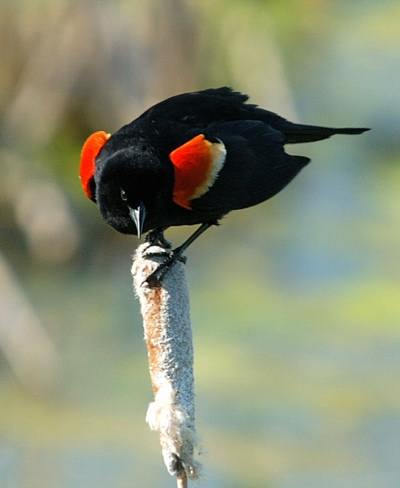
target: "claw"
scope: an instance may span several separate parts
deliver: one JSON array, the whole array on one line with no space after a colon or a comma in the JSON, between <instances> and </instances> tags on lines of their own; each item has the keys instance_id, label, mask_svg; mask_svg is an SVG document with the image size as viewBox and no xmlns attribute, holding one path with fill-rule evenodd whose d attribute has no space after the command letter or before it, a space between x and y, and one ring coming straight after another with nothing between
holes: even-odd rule
<instances>
[{"instance_id":1,"label":"claw","mask_svg":"<svg viewBox=\"0 0 400 488\"><path fill-rule=\"evenodd\" d=\"M148 233L145 240L147 244L146 248L142 251L145 253L150 247L154 246L158 246L166 250L168 250L172 247L170 242L165 238L163 233L163 229L162 228L160 229L156 229Z\"/></svg>"},{"instance_id":2,"label":"claw","mask_svg":"<svg viewBox=\"0 0 400 488\"><path fill-rule=\"evenodd\" d=\"M153 272L143 281L142 286L145 284L146 284L151 288L159 288L161 285L161 278L155 275L155 272Z\"/></svg>"},{"instance_id":3,"label":"claw","mask_svg":"<svg viewBox=\"0 0 400 488\"><path fill-rule=\"evenodd\" d=\"M161 247L166 249L170 249L171 247L171 243L165 238L164 233L165 228L157 228L157 229L150 231L146 236L146 242L148 242L150 246L151 245L157 245Z\"/></svg>"},{"instance_id":4,"label":"claw","mask_svg":"<svg viewBox=\"0 0 400 488\"><path fill-rule=\"evenodd\" d=\"M142 284L146 283L152 288L161 286L162 279L175 262L179 261L186 264L186 257L172 251L167 254L168 255L164 262L160 263L158 267L146 278ZM150 256L159 257L164 257L167 253L158 252L160 253L147 253L144 257L152 257Z\"/></svg>"},{"instance_id":5,"label":"claw","mask_svg":"<svg viewBox=\"0 0 400 488\"><path fill-rule=\"evenodd\" d=\"M160 257L161 258L167 258L167 260L170 256L171 258L172 252L168 250L162 251L146 252L149 248L147 247L143 252L143 257L146 258Z\"/></svg>"},{"instance_id":6,"label":"claw","mask_svg":"<svg viewBox=\"0 0 400 488\"><path fill-rule=\"evenodd\" d=\"M155 256L160 257L167 255L166 259L152 272L142 284L146 283L151 287L160 286L162 279L168 270L170 269L174 262L178 260L184 263L186 262L186 258L182 256L183 252L202 234L212 225L218 225L217 221L203 223L183 244L171 251L170 249L170 244L164 239L163 232L167 227L161 227L151 232L147 236L147 240L149 241L149 245L146 249L157 243L162 247L164 251L153 253L147 253L145 257Z\"/></svg>"}]
</instances>

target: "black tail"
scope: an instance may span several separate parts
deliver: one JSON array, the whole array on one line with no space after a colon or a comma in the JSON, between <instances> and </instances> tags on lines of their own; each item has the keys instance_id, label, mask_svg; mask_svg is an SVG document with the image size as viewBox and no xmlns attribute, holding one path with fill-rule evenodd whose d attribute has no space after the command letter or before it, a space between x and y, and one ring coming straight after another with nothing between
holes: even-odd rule
<instances>
[{"instance_id":1,"label":"black tail","mask_svg":"<svg viewBox=\"0 0 400 488\"><path fill-rule=\"evenodd\" d=\"M311 142L326 139L336 134L360 134L371 129L365 128L331 128L307 125L292 124L280 129L284 134L285 138L285 142L290 144Z\"/></svg>"}]
</instances>

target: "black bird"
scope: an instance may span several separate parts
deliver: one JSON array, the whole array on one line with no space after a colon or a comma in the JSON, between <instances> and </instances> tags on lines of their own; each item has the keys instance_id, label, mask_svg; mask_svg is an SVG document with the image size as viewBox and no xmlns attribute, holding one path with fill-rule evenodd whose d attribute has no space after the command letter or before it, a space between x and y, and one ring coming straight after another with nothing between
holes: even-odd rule
<instances>
[{"instance_id":1,"label":"black bird","mask_svg":"<svg viewBox=\"0 0 400 488\"><path fill-rule=\"evenodd\" d=\"M158 242L164 244L163 231L170 226L202 224L181 246L170 252L170 256L150 278L149 283L159 281L171 263L182 256L183 251L201 234L230 211L252 206L271 198L286 186L311 160L307 157L290 155L285 152L284 145L317 141L338 134L361 134L368 128L331 128L293 123L274 113L247 102L248 96L225 87L173 96L153 106L136 119L111 135L101 131L91 135L82 147L80 173L83 190L90 199L96 202L105 221L119 232L138 235L150 231L148 239L153 243Z\"/></svg>"}]
</instances>

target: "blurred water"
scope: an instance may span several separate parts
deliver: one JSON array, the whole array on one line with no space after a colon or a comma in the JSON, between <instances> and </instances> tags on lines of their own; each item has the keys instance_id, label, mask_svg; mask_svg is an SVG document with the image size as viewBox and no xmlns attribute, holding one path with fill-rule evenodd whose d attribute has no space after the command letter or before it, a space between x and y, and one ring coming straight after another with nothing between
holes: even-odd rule
<instances>
[{"instance_id":1,"label":"blurred water","mask_svg":"<svg viewBox=\"0 0 400 488\"><path fill-rule=\"evenodd\" d=\"M81 142L94 129L114 130L157 99L180 91L227 84L249 91L252 101L310 123L371 126L374 131L359 137L339 137L316 144L287 147L289 153L310 155L313 161L283 193L264 205L226 217L219 228L213 228L190 249L187 269L191 292L196 364L197 420L203 450L204 476L194 487L217 488L398 488L400 484L400 271L398 91L400 68L398 61L400 8L397 2L292 1L288 8L285 2L207 1L195 3L183 0L115 2L111 5L89 2L42 2L40 10L26 1L0 4L0 35L5 65L0 76L1 143L2 180L0 190L2 253L12 267L21 293L37 314L58 355L61 364L53 388L43 392L19 384L6 357L0 355L0 488L161 487L176 486L163 467L157 436L143 422L148 402L152 399L138 306L132 296L129 267L136 240L116 233L104 225L95 206L82 197L76 172ZM34 214L47 244L36 250L31 237ZM74 244L63 256L45 251L63 241L72 235ZM36 182L50 181L55 194L44 204ZM62 202L63 218L52 224L52 202ZM178 244L191 229L170 230L167 235Z\"/></svg>"}]
</instances>

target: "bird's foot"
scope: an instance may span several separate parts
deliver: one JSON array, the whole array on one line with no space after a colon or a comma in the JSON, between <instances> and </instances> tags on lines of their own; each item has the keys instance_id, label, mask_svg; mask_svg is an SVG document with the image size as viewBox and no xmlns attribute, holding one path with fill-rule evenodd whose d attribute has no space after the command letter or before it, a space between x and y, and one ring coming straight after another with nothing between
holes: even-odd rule
<instances>
[{"instance_id":1,"label":"bird's foot","mask_svg":"<svg viewBox=\"0 0 400 488\"><path fill-rule=\"evenodd\" d=\"M171 249L172 246L170 242L165 238L164 233L165 228L159 228L151 231L147 234L145 240L147 244L148 242L148 246L146 249L150 248L152 246L159 246L165 249Z\"/></svg>"},{"instance_id":2,"label":"bird's foot","mask_svg":"<svg viewBox=\"0 0 400 488\"><path fill-rule=\"evenodd\" d=\"M162 256L167 258L158 267L158 268L149 275L145 281L151 287L160 286L162 278L175 262L179 260L185 263L187 259L183 257L183 254L188 247L212 225L218 225L218 220L201 224L199 228L192 234L178 247L173 250L171 250L162 246L162 251L153 253L147 252L145 256ZM160 239L164 240L162 233L165 229L161 227L155 231L159 232L155 234L151 233L150 239L155 237L160 243ZM145 248L149 250L149 247Z\"/></svg>"},{"instance_id":3,"label":"bird's foot","mask_svg":"<svg viewBox=\"0 0 400 488\"><path fill-rule=\"evenodd\" d=\"M151 288L160 286L163 278L170 268L178 261L186 264L186 257L182 256L181 252L179 248L173 250L167 250L159 252L149 252L144 255L145 258L152 257L160 257L165 258L163 262L159 264L157 268L144 280L144 283L147 283Z\"/></svg>"}]
</instances>

